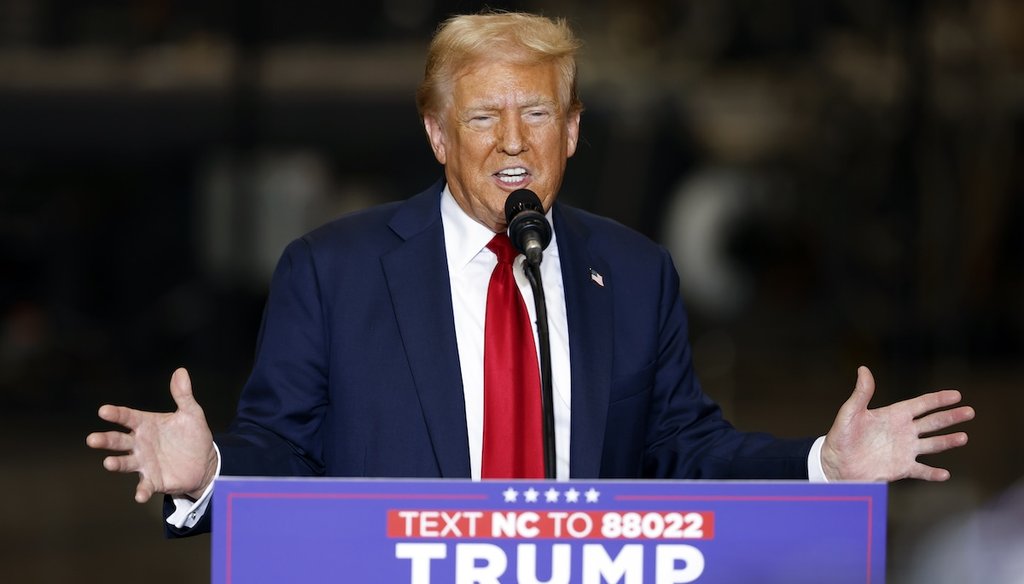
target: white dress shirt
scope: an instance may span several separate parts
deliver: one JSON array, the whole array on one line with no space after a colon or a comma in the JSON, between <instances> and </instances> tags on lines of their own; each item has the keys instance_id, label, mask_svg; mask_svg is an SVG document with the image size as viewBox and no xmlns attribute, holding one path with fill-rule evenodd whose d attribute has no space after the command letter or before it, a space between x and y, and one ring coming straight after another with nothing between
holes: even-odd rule
<instances>
[{"instance_id":1,"label":"white dress shirt","mask_svg":"<svg viewBox=\"0 0 1024 584\"><path fill-rule=\"evenodd\" d=\"M483 403L483 378L484 325L487 291L491 274L497 263L496 255L485 247L495 234L468 216L458 205L446 186L442 195L441 208L458 350L463 382L472 479L480 480L484 412ZM562 481L569 478L569 452L571 397L569 338L561 270L556 240L554 234L541 263L541 276L547 308L551 355L556 451L556 477ZM520 254L514 262L513 272L534 326L534 338L537 343L536 312L532 290L523 270L524 255Z\"/></svg>"},{"instance_id":2,"label":"white dress shirt","mask_svg":"<svg viewBox=\"0 0 1024 584\"><path fill-rule=\"evenodd\" d=\"M483 436L483 370L484 326L487 290L491 273L497 263L496 255L485 247L494 235L492 231L475 221L460 208L446 185L441 198L441 216L444 234L459 359L462 374L472 479L480 480ZM561 268L555 234L544 252L541 271L547 309L550 341L556 442L556 478L566 481L569 477L569 455L571 398L570 345ZM177 510L167 518L167 522L179 528L194 526L206 511L212 492L212 484L200 498L194 502L186 497L172 497ZM536 313L532 290L523 271L524 256L520 254L515 261L513 271L535 329L535 343L537 342ZM818 437L808 456L809 479L813 482L827 482L819 458L824 437Z\"/></svg>"}]
</instances>

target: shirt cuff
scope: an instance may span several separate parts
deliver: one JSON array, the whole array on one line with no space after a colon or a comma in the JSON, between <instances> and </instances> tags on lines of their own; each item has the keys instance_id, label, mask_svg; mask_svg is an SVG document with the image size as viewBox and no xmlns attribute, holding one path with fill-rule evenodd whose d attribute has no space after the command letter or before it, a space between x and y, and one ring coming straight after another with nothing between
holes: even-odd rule
<instances>
[{"instance_id":1,"label":"shirt cuff","mask_svg":"<svg viewBox=\"0 0 1024 584\"><path fill-rule=\"evenodd\" d=\"M190 498L182 495L173 495L171 498L176 510L165 519L167 523L179 529L194 527L205 514L212 498L213 487L221 471L221 455L215 443L213 445L217 458L216 474L201 496L194 501Z\"/></svg>"},{"instance_id":2,"label":"shirt cuff","mask_svg":"<svg viewBox=\"0 0 1024 584\"><path fill-rule=\"evenodd\" d=\"M821 435L813 444L808 455L807 466L808 464L808 481L815 483L828 483L829 481L825 474L821 461L821 452L825 437Z\"/></svg>"}]
</instances>

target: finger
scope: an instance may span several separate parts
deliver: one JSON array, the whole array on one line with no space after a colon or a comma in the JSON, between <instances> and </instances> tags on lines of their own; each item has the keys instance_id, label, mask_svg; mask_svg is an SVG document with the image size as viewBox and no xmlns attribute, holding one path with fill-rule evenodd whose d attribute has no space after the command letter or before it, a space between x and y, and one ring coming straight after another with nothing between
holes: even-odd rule
<instances>
[{"instance_id":1,"label":"finger","mask_svg":"<svg viewBox=\"0 0 1024 584\"><path fill-rule=\"evenodd\" d=\"M191 382L187 370L183 368L177 368L172 375L170 383L170 392L175 402L179 409L189 409L196 405L193 395Z\"/></svg>"},{"instance_id":2,"label":"finger","mask_svg":"<svg viewBox=\"0 0 1024 584\"><path fill-rule=\"evenodd\" d=\"M103 405L98 409L98 416L105 421L120 425L130 429L135 429L138 425L138 411L133 409L121 406Z\"/></svg>"},{"instance_id":3,"label":"finger","mask_svg":"<svg viewBox=\"0 0 1024 584\"><path fill-rule=\"evenodd\" d=\"M129 473L138 471L138 466L134 456L128 455L120 455L118 456L109 456L103 459L103 465L106 470L113 472Z\"/></svg>"},{"instance_id":4,"label":"finger","mask_svg":"<svg viewBox=\"0 0 1024 584\"><path fill-rule=\"evenodd\" d=\"M928 481L939 482L949 480L950 474L948 470L929 466L921 463L916 463L910 471L907 478L911 478Z\"/></svg>"},{"instance_id":5,"label":"finger","mask_svg":"<svg viewBox=\"0 0 1024 584\"><path fill-rule=\"evenodd\" d=\"M915 422L919 434L924 434L941 430L957 424L971 420L975 417L975 410L967 405L950 410L944 410L932 413L919 418Z\"/></svg>"},{"instance_id":6,"label":"finger","mask_svg":"<svg viewBox=\"0 0 1024 584\"><path fill-rule=\"evenodd\" d=\"M919 442L918 450L919 454L932 454L942 452L965 445L968 441L968 436L964 431L955 433L921 439Z\"/></svg>"},{"instance_id":7,"label":"finger","mask_svg":"<svg viewBox=\"0 0 1024 584\"><path fill-rule=\"evenodd\" d=\"M140 504L148 502L153 493L153 489L148 480L141 476L139 482L136 488L135 501Z\"/></svg>"},{"instance_id":8,"label":"finger","mask_svg":"<svg viewBox=\"0 0 1024 584\"><path fill-rule=\"evenodd\" d=\"M950 389L920 395L905 402L912 412L915 417L920 416L931 411L948 407L956 404L960 402L962 398L961 392Z\"/></svg>"},{"instance_id":9,"label":"finger","mask_svg":"<svg viewBox=\"0 0 1024 584\"><path fill-rule=\"evenodd\" d=\"M113 431L107 432L98 432L92 433L87 436L86 442L91 448L118 451L130 451L134 446L134 438L128 433Z\"/></svg>"}]
</instances>

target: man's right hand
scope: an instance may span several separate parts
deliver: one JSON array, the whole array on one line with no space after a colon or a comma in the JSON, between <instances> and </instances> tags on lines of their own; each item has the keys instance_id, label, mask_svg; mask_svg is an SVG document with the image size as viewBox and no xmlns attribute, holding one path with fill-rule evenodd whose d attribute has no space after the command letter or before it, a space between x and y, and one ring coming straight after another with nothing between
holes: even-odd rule
<instances>
[{"instance_id":1,"label":"man's right hand","mask_svg":"<svg viewBox=\"0 0 1024 584\"><path fill-rule=\"evenodd\" d=\"M146 503L154 493L182 495L198 498L215 477L217 466L217 456L209 427L202 409L194 399L190 380L186 369L178 368L171 377L170 391L178 410L172 413L147 412L120 406L104 405L98 411L100 419L123 426L129 432L113 431L91 433L85 440L90 448L117 451L123 453L106 457L103 462L104 467L110 472L139 473L139 481L135 495L136 502Z\"/></svg>"}]
</instances>

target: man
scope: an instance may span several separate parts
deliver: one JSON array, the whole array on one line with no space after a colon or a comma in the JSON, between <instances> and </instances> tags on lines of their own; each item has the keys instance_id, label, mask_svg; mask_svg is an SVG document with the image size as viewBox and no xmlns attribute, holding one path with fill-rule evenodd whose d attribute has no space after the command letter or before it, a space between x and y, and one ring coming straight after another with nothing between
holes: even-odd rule
<instances>
[{"instance_id":1,"label":"man","mask_svg":"<svg viewBox=\"0 0 1024 584\"><path fill-rule=\"evenodd\" d=\"M920 438L974 417L967 406L937 411L960 402L959 392L942 391L871 411L866 408L875 387L869 371L861 367L853 396L843 405L827 437L789 441L735 430L700 389L693 370L684 311L670 257L660 246L613 222L555 202L566 164L577 148L582 107L576 92L575 39L565 23L531 15L502 13L455 17L444 24L433 39L417 101L431 148L444 170L444 180L404 202L375 208L336 220L287 247L273 278L253 372L243 392L232 428L214 442L184 370L174 372L170 388L179 410L163 415L106 405L98 415L131 431L91 433L88 446L124 452L103 460L108 471L140 473L135 500L143 502L156 492L171 495L170 524L194 532L208 525L206 507L215 475L272 475L488 477L488 427L492 416L485 380L488 280L499 261L489 247L507 227L503 206L510 192L527 187L537 193L555 232L541 264L551 326L557 478L811 478L819 480L945 480L949 473L917 463L916 457L966 444L966 433ZM515 283L531 308L532 292L523 282L520 256Z\"/></svg>"}]
</instances>

